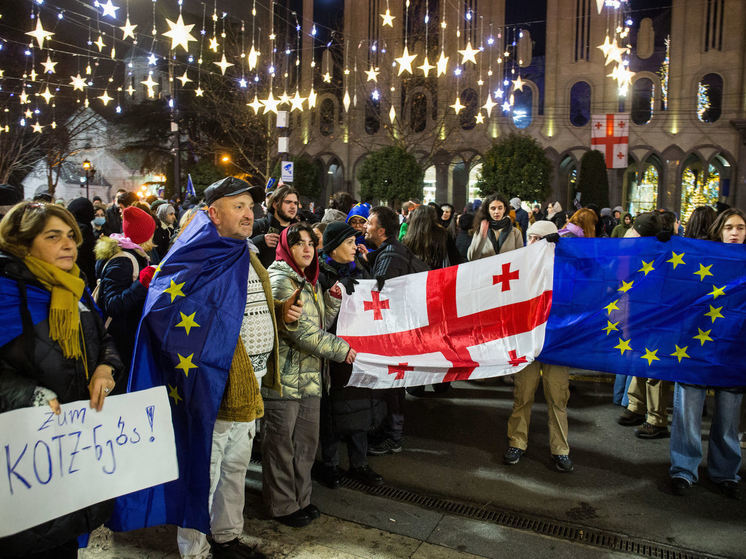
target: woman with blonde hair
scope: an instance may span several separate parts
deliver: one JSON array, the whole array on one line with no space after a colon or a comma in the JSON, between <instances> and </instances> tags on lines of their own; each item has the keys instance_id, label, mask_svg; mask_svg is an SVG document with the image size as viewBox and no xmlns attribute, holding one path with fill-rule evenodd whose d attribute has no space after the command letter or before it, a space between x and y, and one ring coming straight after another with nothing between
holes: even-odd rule
<instances>
[{"instance_id":1,"label":"woman with blonde hair","mask_svg":"<svg viewBox=\"0 0 746 559\"><path fill-rule=\"evenodd\" d=\"M0 291L3 303L0 310L5 318L0 334L0 413L31 406L48 407L57 415L62 411L59 405L90 398L90 406L100 411L107 396L112 393L123 368L112 339L108 336L76 263L78 247L82 240L75 218L63 207L49 203L23 202L13 207L0 222ZM111 502L102 502L64 515L0 540L0 553L4 557L26 557L77 558L77 536L91 531L107 519L111 511Z\"/></svg>"},{"instance_id":2,"label":"woman with blonde hair","mask_svg":"<svg viewBox=\"0 0 746 559\"><path fill-rule=\"evenodd\" d=\"M565 227L559 230L560 237L579 237L590 238L595 237L596 225L598 219L594 211L588 208L581 208L575 212L569 220Z\"/></svg>"}]
</instances>

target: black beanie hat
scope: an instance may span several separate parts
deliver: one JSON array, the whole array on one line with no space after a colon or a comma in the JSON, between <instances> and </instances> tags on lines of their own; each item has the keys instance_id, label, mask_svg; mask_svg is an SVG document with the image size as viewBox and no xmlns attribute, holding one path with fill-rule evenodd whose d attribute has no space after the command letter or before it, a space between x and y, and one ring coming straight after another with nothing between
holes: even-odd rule
<instances>
[{"instance_id":1,"label":"black beanie hat","mask_svg":"<svg viewBox=\"0 0 746 559\"><path fill-rule=\"evenodd\" d=\"M639 215L635 218L632 226L639 234L642 237L656 236L661 230L661 222L656 212L647 212Z\"/></svg>"},{"instance_id":2,"label":"black beanie hat","mask_svg":"<svg viewBox=\"0 0 746 559\"><path fill-rule=\"evenodd\" d=\"M91 201L84 197L80 197L73 200L68 204L67 208L70 213L72 213L78 223L89 224L94 219L95 213L93 205Z\"/></svg>"},{"instance_id":3,"label":"black beanie hat","mask_svg":"<svg viewBox=\"0 0 746 559\"><path fill-rule=\"evenodd\" d=\"M2 184L0 187L0 206L9 206L14 205L19 202L23 200L23 196L19 190L19 189L7 184Z\"/></svg>"},{"instance_id":4,"label":"black beanie hat","mask_svg":"<svg viewBox=\"0 0 746 559\"><path fill-rule=\"evenodd\" d=\"M341 244L345 240L349 237L354 237L357 235L357 231L346 223L339 221L335 221L328 224L323 234L323 252L328 255Z\"/></svg>"}]
</instances>

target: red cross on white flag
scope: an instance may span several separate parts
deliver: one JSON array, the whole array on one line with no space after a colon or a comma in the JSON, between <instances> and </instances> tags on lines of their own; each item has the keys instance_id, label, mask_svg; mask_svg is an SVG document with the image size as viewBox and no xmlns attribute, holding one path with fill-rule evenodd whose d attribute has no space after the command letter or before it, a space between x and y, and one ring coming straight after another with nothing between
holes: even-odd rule
<instances>
[{"instance_id":1,"label":"red cross on white flag","mask_svg":"<svg viewBox=\"0 0 746 559\"><path fill-rule=\"evenodd\" d=\"M591 136L591 148L600 151L604 154L607 168L626 168L628 164L629 122L629 113L592 115Z\"/></svg>"},{"instance_id":2,"label":"red cross on white flag","mask_svg":"<svg viewBox=\"0 0 746 559\"><path fill-rule=\"evenodd\" d=\"M358 352L349 385L377 388L420 385L460 379L493 377L517 372L534 360L541 351L552 299L554 244L539 242L525 248L457 266L387 280L381 293L373 280L361 281L351 296L344 295L336 332Z\"/></svg>"}]
</instances>

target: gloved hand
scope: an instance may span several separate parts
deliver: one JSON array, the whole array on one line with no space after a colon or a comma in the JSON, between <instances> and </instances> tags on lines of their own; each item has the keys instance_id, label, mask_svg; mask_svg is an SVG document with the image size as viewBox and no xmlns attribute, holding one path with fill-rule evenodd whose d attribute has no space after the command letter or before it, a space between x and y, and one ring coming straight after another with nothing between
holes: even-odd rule
<instances>
[{"instance_id":1,"label":"gloved hand","mask_svg":"<svg viewBox=\"0 0 746 559\"><path fill-rule=\"evenodd\" d=\"M148 266L140 271L139 277L139 281L144 287L149 288L149 286L155 273L156 269L154 266Z\"/></svg>"},{"instance_id":2,"label":"gloved hand","mask_svg":"<svg viewBox=\"0 0 746 559\"><path fill-rule=\"evenodd\" d=\"M379 293L383 289L385 281L385 278L381 276L376 278L378 289Z\"/></svg>"},{"instance_id":3,"label":"gloved hand","mask_svg":"<svg viewBox=\"0 0 746 559\"><path fill-rule=\"evenodd\" d=\"M351 277L346 277L338 280L338 283L344 286L347 295L351 295L355 292L355 287L358 283L358 281Z\"/></svg>"},{"instance_id":4,"label":"gloved hand","mask_svg":"<svg viewBox=\"0 0 746 559\"><path fill-rule=\"evenodd\" d=\"M560 241L560 237L558 233L553 233L543 237L543 240L544 239L551 243L557 243Z\"/></svg>"}]
</instances>

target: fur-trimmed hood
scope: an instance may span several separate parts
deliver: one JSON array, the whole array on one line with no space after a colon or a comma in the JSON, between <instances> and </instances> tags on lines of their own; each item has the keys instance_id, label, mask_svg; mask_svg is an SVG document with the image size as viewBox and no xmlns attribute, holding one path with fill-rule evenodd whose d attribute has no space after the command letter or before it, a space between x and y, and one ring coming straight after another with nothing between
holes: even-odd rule
<instances>
[{"instance_id":1,"label":"fur-trimmed hood","mask_svg":"<svg viewBox=\"0 0 746 559\"><path fill-rule=\"evenodd\" d=\"M110 260L114 255L123 250L119 245L118 241L108 236L101 236L97 241L94 250L96 260ZM147 259L149 259L146 253L140 250L134 250L133 252Z\"/></svg>"}]
</instances>

